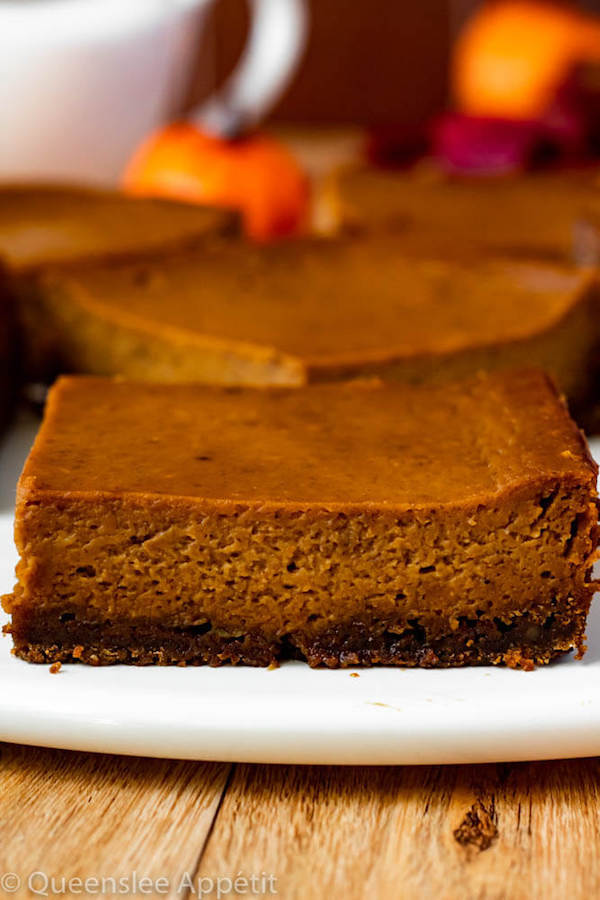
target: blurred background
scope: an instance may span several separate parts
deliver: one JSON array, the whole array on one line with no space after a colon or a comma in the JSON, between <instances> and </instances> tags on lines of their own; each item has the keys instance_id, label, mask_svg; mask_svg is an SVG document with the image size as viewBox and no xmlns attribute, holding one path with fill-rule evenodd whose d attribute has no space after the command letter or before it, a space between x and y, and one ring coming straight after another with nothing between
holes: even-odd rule
<instances>
[{"instance_id":1,"label":"blurred background","mask_svg":"<svg viewBox=\"0 0 600 900\"><path fill-rule=\"evenodd\" d=\"M599 158L600 150L600 0L554 2L550 0L350 0L81 0L0 0L0 180L55 179L118 184L135 150L170 122L183 120L208 136L228 139L250 133L258 124L277 129L353 128L370 141L370 162L401 165L432 154L448 169L487 174L527 168L540 163L578 164ZM193 134L167 134L129 177L129 189L169 193L180 179L184 147L194 144ZM196 143L197 170L207 171L208 148ZM165 158L172 173L164 176Z\"/></svg>"},{"instance_id":2,"label":"blurred background","mask_svg":"<svg viewBox=\"0 0 600 900\"><path fill-rule=\"evenodd\" d=\"M452 44L470 15L485 3L478 0L352 0L307 0L310 11L310 34L306 52L292 81L269 117L278 122L417 126L443 109L450 96L449 65ZM211 23L201 53L189 100L204 97L232 71L244 42L249 17L247 0L221 0L210 13ZM583 0L570 5L593 12L600 12L600 0Z\"/></svg>"}]
</instances>

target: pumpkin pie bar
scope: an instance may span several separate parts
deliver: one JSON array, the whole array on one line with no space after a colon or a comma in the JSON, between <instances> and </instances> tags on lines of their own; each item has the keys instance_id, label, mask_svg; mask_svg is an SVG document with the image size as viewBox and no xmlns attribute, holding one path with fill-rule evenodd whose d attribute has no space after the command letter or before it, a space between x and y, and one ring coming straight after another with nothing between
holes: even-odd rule
<instances>
[{"instance_id":1,"label":"pumpkin pie bar","mask_svg":"<svg viewBox=\"0 0 600 900\"><path fill-rule=\"evenodd\" d=\"M549 372L569 398L575 415L584 414L595 403L600 333L597 284L593 272L560 265L509 260L466 262L405 258L397 237L351 237L328 240L308 240L264 248L214 237L195 249L149 258L40 272L22 301L27 343L43 373L66 372L114 375L150 381L298 386L310 382L332 381L373 374L410 383L441 382L483 371L535 364Z\"/></svg>"},{"instance_id":2,"label":"pumpkin pie bar","mask_svg":"<svg viewBox=\"0 0 600 900\"><path fill-rule=\"evenodd\" d=\"M167 201L130 198L117 192L57 185L8 185L0 188L0 263L5 265L4 273L0 272L0 425L7 416L20 376L34 378L42 374L34 361L35 353L27 341L27 329L22 327L24 310L28 307L22 301L22 294L27 291L28 271L50 263L65 265L78 261L96 259L108 260L134 253L161 253L172 247L186 247L190 251L213 234L232 235L237 231L237 217L229 212ZM17 335L19 339L19 354L15 352Z\"/></svg>"},{"instance_id":3,"label":"pumpkin pie bar","mask_svg":"<svg viewBox=\"0 0 600 900\"><path fill-rule=\"evenodd\" d=\"M395 234L406 255L434 255L468 257L487 255L555 261L570 261L586 265L600 263L600 170L549 172L518 176L490 177L452 177L432 169L417 171L411 174L366 167L352 167L340 172L337 179L336 203L341 224L367 232Z\"/></svg>"},{"instance_id":4,"label":"pumpkin pie bar","mask_svg":"<svg viewBox=\"0 0 600 900\"><path fill-rule=\"evenodd\" d=\"M290 657L329 667L381 664L434 667L500 663L528 668L572 649L583 652L585 621L594 586L590 576L597 545L596 469L582 437L546 375L534 370L481 376L450 386L417 387L370 382L253 390L147 384L92 377L63 377L51 391L44 422L19 482L15 537L20 555L15 592L4 599L17 655L35 663L78 660L93 664L268 664Z\"/></svg>"},{"instance_id":5,"label":"pumpkin pie bar","mask_svg":"<svg viewBox=\"0 0 600 900\"><path fill-rule=\"evenodd\" d=\"M163 200L132 198L118 192L62 185L27 184L0 187L0 258L13 270L20 271L50 263L65 263L85 259L108 259L133 253L162 251L170 246L194 246L211 234L236 231L237 218L230 212Z\"/></svg>"}]
</instances>

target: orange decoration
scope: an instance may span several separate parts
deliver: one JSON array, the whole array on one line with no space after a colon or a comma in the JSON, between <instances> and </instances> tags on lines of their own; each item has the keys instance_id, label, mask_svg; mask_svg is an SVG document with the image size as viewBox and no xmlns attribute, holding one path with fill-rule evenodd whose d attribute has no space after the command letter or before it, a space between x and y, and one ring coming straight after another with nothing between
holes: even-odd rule
<instances>
[{"instance_id":1,"label":"orange decoration","mask_svg":"<svg viewBox=\"0 0 600 900\"><path fill-rule=\"evenodd\" d=\"M257 135L229 142L203 133L189 123L176 123L151 136L134 155L124 175L123 188L131 194L172 198L187 202L229 207L241 211L247 235L260 242L291 236L302 231L308 215L309 195L308 180L289 151L273 138Z\"/></svg>"},{"instance_id":2,"label":"orange decoration","mask_svg":"<svg viewBox=\"0 0 600 900\"><path fill-rule=\"evenodd\" d=\"M600 21L571 7L533 0L501 0L484 4L467 24L456 43L452 69L453 89L458 108L468 115L520 119L533 119L542 116L551 103L557 89L564 81L577 63L600 61Z\"/></svg>"}]
</instances>

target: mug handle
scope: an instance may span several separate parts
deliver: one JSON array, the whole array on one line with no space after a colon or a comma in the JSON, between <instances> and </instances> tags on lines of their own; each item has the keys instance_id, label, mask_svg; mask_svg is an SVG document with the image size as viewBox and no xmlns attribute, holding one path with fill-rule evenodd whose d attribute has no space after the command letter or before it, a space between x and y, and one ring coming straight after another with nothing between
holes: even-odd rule
<instances>
[{"instance_id":1,"label":"mug handle","mask_svg":"<svg viewBox=\"0 0 600 900\"><path fill-rule=\"evenodd\" d=\"M252 11L252 22L249 37L238 66L219 92L188 115L189 120L204 130L223 137L234 137L256 123L273 104L289 82L305 46L308 27L308 14L306 0L250 0Z\"/></svg>"}]
</instances>

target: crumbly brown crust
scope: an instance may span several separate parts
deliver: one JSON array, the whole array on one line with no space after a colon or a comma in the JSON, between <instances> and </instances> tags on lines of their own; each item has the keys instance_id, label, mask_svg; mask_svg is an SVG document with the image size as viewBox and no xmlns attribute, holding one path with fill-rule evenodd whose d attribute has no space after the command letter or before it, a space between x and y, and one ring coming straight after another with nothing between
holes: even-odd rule
<instances>
[{"instance_id":1,"label":"crumbly brown crust","mask_svg":"<svg viewBox=\"0 0 600 900\"><path fill-rule=\"evenodd\" d=\"M417 620L399 633L380 623L344 623L317 635L291 634L279 640L270 640L258 633L233 636L214 631L209 624L188 628L168 628L156 624L92 623L80 622L72 612L53 619L42 617L13 625L12 631L16 655L33 663L81 662L93 665L131 664L136 665L204 665L241 664L264 667L289 659L303 659L312 667L337 667L388 665L424 668L500 664L527 669L543 664L572 649L580 656L585 651L584 634L587 605L573 605L559 613L554 606L539 612L536 622L530 614L516 615L508 623L497 618L475 619L438 623L439 633L431 637Z\"/></svg>"}]
</instances>

